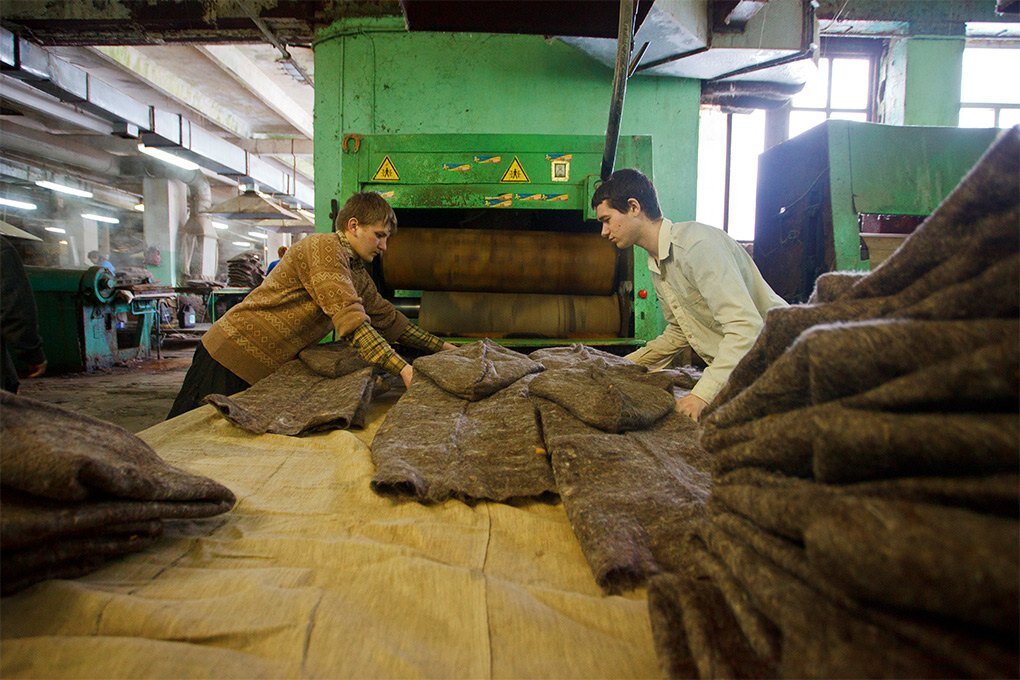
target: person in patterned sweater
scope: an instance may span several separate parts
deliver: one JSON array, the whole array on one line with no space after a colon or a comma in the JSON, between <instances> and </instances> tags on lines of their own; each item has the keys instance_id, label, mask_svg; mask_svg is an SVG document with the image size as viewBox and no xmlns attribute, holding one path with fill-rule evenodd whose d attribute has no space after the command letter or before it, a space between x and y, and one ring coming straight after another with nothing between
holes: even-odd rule
<instances>
[{"instance_id":1,"label":"person in patterned sweater","mask_svg":"<svg viewBox=\"0 0 1020 680\"><path fill-rule=\"evenodd\" d=\"M349 342L365 360L401 378L409 387L414 369L391 347L393 342L432 353L456 347L414 325L379 293L366 266L387 249L388 238L396 231L397 221L391 206L376 192L352 194L336 216L333 233L312 234L294 244L264 282L214 324L202 338L168 418L196 409L210 393L230 395L245 389L265 377L334 330L337 336Z\"/></svg>"}]
</instances>

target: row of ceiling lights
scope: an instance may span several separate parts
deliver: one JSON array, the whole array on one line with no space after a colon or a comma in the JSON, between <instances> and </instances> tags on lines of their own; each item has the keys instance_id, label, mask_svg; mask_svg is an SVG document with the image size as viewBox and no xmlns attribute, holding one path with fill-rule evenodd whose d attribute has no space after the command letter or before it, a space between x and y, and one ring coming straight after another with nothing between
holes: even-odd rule
<instances>
[{"instance_id":1,"label":"row of ceiling lights","mask_svg":"<svg viewBox=\"0 0 1020 680\"><path fill-rule=\"evenodd\" d=\"M141 152L185 170L197 170L199 165L158 148L146 146L140 143L137 148ZM92 192L44 180L34 182L38 186L58 192L85 198L93 198ZM0 205L27 210L34 210L38 207L33 203L0 197ZM81 213L83 218L111 224L118 224L120 220L116 218L99 215L92 213ZM268 235L263 232L249 231L246 236L263 240L268 239ZM229 224L217 221L212 221L212 225L219 230L229 230ZM45 227L46 231L61 234L67 233L65 229L57 227ZM256 245L249 241L232 241L233 245L245 247ZM144 203L135 204L134 209L140 212L144 212Z\"/></svg>"}]
</instances>

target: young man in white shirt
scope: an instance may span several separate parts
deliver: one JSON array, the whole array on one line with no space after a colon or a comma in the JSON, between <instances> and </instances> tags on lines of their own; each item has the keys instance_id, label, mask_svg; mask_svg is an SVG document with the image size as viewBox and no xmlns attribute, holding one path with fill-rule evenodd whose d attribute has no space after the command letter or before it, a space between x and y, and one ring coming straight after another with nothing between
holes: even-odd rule
<instances>
[{"instance_id":1,"label":"young man in white shirt","mask_svg":"<svg viewBox=\"0 0 1020 680\"><path fill-rule=\"evenodd\" d=\"M598 187L591 201L602 227L602 235L621 249L636 245L648 252L648 266L667 326L662 334L627 357L654 370L668 367L677 353L689 347L705 360L708 367L689 395L677 400L676 410L696 420L720 390L735 366L751 347L760 331L767 310L787 305L766 283L745 249L720 229L696 222L672 222L662 215L654 187L647 177L637 170L625 169L616 172Z\"/></svg>"}]
</instances>

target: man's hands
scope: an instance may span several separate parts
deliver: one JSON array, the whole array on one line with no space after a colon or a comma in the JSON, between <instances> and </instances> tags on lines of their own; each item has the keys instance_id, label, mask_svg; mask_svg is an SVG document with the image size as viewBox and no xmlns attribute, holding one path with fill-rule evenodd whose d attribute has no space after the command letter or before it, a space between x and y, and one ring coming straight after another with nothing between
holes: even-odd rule
<instances>
[{"instance_id":1,"label":"man's hands","mask_svg":"<svg viewBox=\"0 0 1020 680\"><path fill-rule=\"evenodd\" d=\"M675 410L679 413L687 416L699 422L702 411L708 406L707 402L693 394L690 394L676 400Z\"/></svg>"},{"instance_id":2,"label":"man's hands","mask_svg":"<svg viewBox=\"0 0 1020 680\"><path fill-rule=\"evenodd\" d=\"M406 364L400 372L400 376L404 384L405 388L409 389L413 375L413 369L411 364Z\"/></svg>"},{"instance_id":3,"label":"man's hands","mask_svg":"<svg viewBox=\"0 0 1020 680\"><path fill-rule=\"evenodd\" d=\"M457 349L457 346L451 343L443 341L442 351L444 351Z\"/></svg>"}]
</instances>

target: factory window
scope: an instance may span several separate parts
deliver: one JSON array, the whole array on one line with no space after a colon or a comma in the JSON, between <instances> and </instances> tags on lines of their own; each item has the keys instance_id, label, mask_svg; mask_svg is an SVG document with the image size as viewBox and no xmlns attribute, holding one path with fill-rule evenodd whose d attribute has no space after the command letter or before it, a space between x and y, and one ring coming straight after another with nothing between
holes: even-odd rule
<instances>
[{"instance_id":1,"label":"factory window","mask_svg":"<svg viewBox=\"0 0 1020 680\"><path fill-rule=\"evenodd\" d=\"M879 62L884 41L872 39L823 39L817 77L805 85L804 89L791 100L788 137L793 137L829 119L864 121L874 120L876 86Z\"/></svg>"},{"instance_id":2,"label":"factory window","mask_svg":"<svg viewBox=\"0 0 1020 680\"><path fill-rule=\"evenodd\" d=\"M1020 123L1020 81L1015 77L1002 77L1005 73L1020 73L1020 47L991 47L985 42L971 41L964 50L961 86L961 102L959 122L960 127L1007 128Z\"/></svg>"},{"instance_id":3,"label":"factory window","mask_svg":"<svg viewBox=\"0 0 1020 680\"><path fill-rule=\"evenodd\" d=\"M697 201L697 221L723 228L738 241L754 241L754 232L758 156L765 148L766 111L759 109L748 112L727 112L715 106L703 106L700 114ZM788 139L830 118L865 121L874 120L876 83L878 68L885 41L876 39L823 38L816 78L805 85L804 89L792 99L789 111Z\"/></svg>"}]
</instances>

